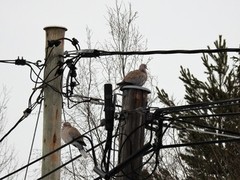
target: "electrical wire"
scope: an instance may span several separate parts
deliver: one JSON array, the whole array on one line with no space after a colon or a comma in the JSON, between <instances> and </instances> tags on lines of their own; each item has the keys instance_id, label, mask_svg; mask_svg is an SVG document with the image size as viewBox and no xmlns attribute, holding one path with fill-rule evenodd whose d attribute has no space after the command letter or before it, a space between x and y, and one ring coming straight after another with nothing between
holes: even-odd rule
<instances>
[{"instance_id":1,"label":"electrical wire","mask_svg":"<svg viewBox=\"0 0 240 180\"><path fill-rule=\"evenodd\" d=\"M209 114L193 115L182 116L178 116L179 119L184 119L199 118L214 117L222 117L226 116L230 117L232 116L236 116L240 115L240 112L231 112L229 113L219 113Z\"/></svg>"},{"instance_id":2,"label":"electrical wire","mask_svg":"<svg viewBox=\"0 0 240 180\"><path fill-rule=\"evenodd\" d=\"M31 145L28 159L27 163L30 163L31 155L32 155L33 147L36 135L37 130L40 117L41 107L42 109L42 102L39 107L38 116L37 114L37 119L34 130L32 141ZM28 171L28 167L27 167L25 172L24 179L25 180L26 180Z\"/></svg>"},{"instance_id":3,"label":"electrical wire","mask_svg":"<svg viewBox=\"0 0 240 180\"><path fill-rule=\"evenodd\" d=\"M119 154L121 154L122 149L124 145L127 141L130 141L130 144L132 144L130 137L137 131L141 128L144 128L145 126L146 125L150 122L146 122L145 120L145 122L141 122L143 123L141 124L129 133L128 135L120 133L122 134L119 135L126 136L127 136L122 143L122 145L119 149Z\"/></svg>"},{"instance_id":4,"label":"electrical wire","mask_svg":"<svg viewBox=\"0 0 240 180\"><path fill-rule=\"evenodd\" d=\"M43 179L53 173L65 166L70 163L71 163L82 156L81 155L80 153L79 155L73 158L65 163L64 163L58 167L54 169L46 174L37 179L38 180Z\"/></svg>"},{"instance_id":5,"label":"electrical wire","mask_svg":"<svg viewBox=\"0 0 240 180\"><path fill-rule=\"evenodd\" d=\"M46 174L39 178L37 179L42 179L46 177L55 172L61 168L74 161L83 155L81 155L81 154L73 158L67 162L52 170ZM92 150L94 163L96 163L97 165L96 157L93 144L92 142L87 136L83 135L82 137L84 137L88 139L92 146L92 148L87 151L87 152Z\"/></svg>"},{"instance_id":6,"label":"electrical wire","mask_svg":"<svg viewBox=\"0 0 240 180\"><path fill-rule=\"evenodd\" d=\"M29 67L30 69L30 78L32 82L37 83L33 78L33 74L39 78L37 73L32 66L33 65L38 68L38 70L42 69L39 67L43 66L38 63L42 62L39 60L35 63L28 61L24 59L23 60L23 56L20 60L19 56L17 59L13 60L0 60L0 63L6 63L11 64L24 66L25 65Z\"/></svg>"},{"instance_id":7,"label":"electrical wire","mask_svg":"<svg viewBox=\"0 0 240 180\"><path fill-rule=\"evenodd\" d=\"M214 108L228 106L239 105L240 103L240 98L232 98L234 99L229 99L216 101L208 102L202 102L190 104L189 105L175 106L163 108L159 108L155 111L159 111L159 112L164 114L180 112L194 110L200 110Z\"/></svg>"},{"instance_id":8,"label":"electrical wire","mask_svg":"<svg viewBox=\"0 0 240 180\"><path fill-rule=\"evenodd\" d=\"M84 135L83 135L79 137L84 137L88 139L91 144L92 148L88 150L87 151L87 152L92 151L93 159L94 161L94 165L97 166L97 161L94 149L106 142L106 140L105 140L94 146L93 145L93 144L92 140L88 137ZM74 161L83 155L81 155L81 154L77 156L67 162L56 168L52 170L46 174L39 178L37 179L39 180L44 178L48 176L61 168ZM79 138L74 139L76 140Z\"/></svg>"},{"instance_id":9,"label":"electrical wire","mask_svg":"<svg viewBox=\"0 0 240 180\"><path fill-rule=\"evenodd\" d=\"M142 128L149 122L143 122L142 124L137 127L132 131L129 134L125 135L127 134L119 134L120 138L122 136L126 136L126 137L119 148L118 154L119 154L119 160L120 162L120 157L122 149L124 145L126 146L126 145L130 146L130 152L132 152L132 143L131 136L137 131L141 128ZM121 171L123 175L121 176L125 176L128 177L131 173L128 174L121 170L119 171ZM145 164L140 164L142 165L138 165L140 166L135 168L132 170L135 171L143 166ZM149 139L149 141L144 146L150 145L150 143L152 139ZM109 173L111 174L114 170L111 170ZM131 144L124 144L127 142ZM153 137L151 136L150 136L151 138ZM134 152L136 151L135 149ZM115 176L118 177L120 176Z\"/></svg>"},{"instance_id":10,"label":"electrical wire","mask_svg":"<svg viewBox=\"0 0 240 180\"><path fill-rule=\"evenodd\" d=\"M158 150L166 148L174 148L179 147L190 146L206 144L223 143L231 142L235 142L240 141L240 137L239 139L240 134L235 132L227 131L228 132L233 134L237 136L235 136L226 134L214 133L207 131L200 131L201 133L205 133L217 135L222 136L229 137L231 138L218 140L206 141L199 142L185 143L181 144L165 145L156 145L159 147L155 147L155 150ZM199 126L203 128L208 128L212 130L215 129L220 131L221 132L225 132L225 130L211 127L200 125L192 122L184 121L182 122L187 123L189 123L193 125ZM186 129L186 128L179 126L178 128L175 124L173 127L175 128L184 129L192 131L196 131L193 129L189 129L191 128ZM183 121L181 120L173 119L174 121L178 121L178 124L176 125L179 125L179 122ZM170 125L169 127L171 127Z\"/></svg>"},{"instance_id":11,"label":"electrical wire","mask_svg":"<svg viewBox=\"0 0 240 180\"><path fill-rule=\"evenodd\" d=\"M18 125L20 123L28 116L27 114L29 113L24 113L22 116L12 128L0 139L0 143L15 129ZM30 109L26 109L24 112L29 110Z\"/></svg>"},{"instance_id":12,"label":"electrical wire","mask_svg":"<svg viewBox=\"0 0 240 180\"><path fill-rule=\"evenodd\" d=\"M63 145L48 153L47 153L39 158L38 158L16 170L0 178L1 180L6 178L14 174L15 174L20 171L26 168L47 157L56 152L69 145L78 139L82 137L86 137L84 138L88 137L86 136L85 135L94 130L97 128L101 127L99 126L90 130L78 137L74 139L68 143L67 143ZM105 142L105 141L102 142L98 144L99 145L94 146L94 148L99 146ZM86 151L88 152L93 149L89 149L89 150Z\"/></svg>"},{"instance_id":13,"label":"electrical wire","mask_svg":"<svg viewBox=\"0 0 240 180\"><path fill-rule=\"evenodd\" d=\"M153 169L151 173L147 176L142 178L142 180L146 179L146 180L153 175L153 174L156 170L158 165L159 165L159 151L157 151L151 155L151 157L155 154L156 155L155 164ZM152 158L149 158L149 162L150 160Z\"/></svg>"},{"instance_id":14,"label":"electrical wire","mask_svg":"<svg viewBox=\"0 0 240 180\"><path fill-rule=\"evenodd\" d=\"M94 57L116 55L142 55L165 54L185 54L208 53L231 52L240 52L240 48L210 49L180 50L165 50L143 51L132 51L128 52L112 51L105 51L93 49L81 50L80 46L75 38L71 39L67 38L62 38L57 40L49 41L48 46L45 50L46 55L44 64L40 66L39 62L33 63L23 59L11 60L0 60L0 63L4 63L20 65L27 65L30 69L30 78L35 84L34 90L29 99L28 107L24 112L23 116L19 120L1 139L1 143L18 125L22 121L27 117L36 106L42 102L43 96L43 89L46 85L51 88L56 92L62 95L61 97L67 98L68 108L71 108L80 103L91 102L97 101L100 104L100 99L89 97L85 97L80 101L75 101L73 91L75 86L79 84L76 78L75 71L77 62L82 58L85 57L89 58ZM127 135L118 152L120 155L122 147L138 129L150 124L151 133L147 144L149 145L144 155L153 152L149 159L143 164L139 166L139 168L145 165L151 159L154 154L156 155L156 163L149 177L151 176L156 169L159 161L159 151L160 149L173 147L173 145L163 145L159 142L152 147L150 144L153 138L153 126L156 125L154 121L170 121L169 123L163 131L159 129L155 132L162 132L157 136L160 142L160 140L166 132L168 128L182 128L181 126L177 126L176 122L181 123L189 123L183 119L197 118L203 118L221 116L226 116L226 117L239 115L240 112L228 113L209 114L192 116L186 116L180 115L184 111L208 109L227 106L240 105L240 98L235 98L237 99L225 100L215 102L197 103L189 105L157 109L156 111L161 111L161 118L153 118L152 121L145 122ZM56 66L46 75L44 81L40 76L40 75L53 51L53 49L61 43L61 40L66 40L72 43L76 50L74 51L66 51L62 57L63 58L68 58L68 60ZM117 166L108 172L108 168L110 161L110 157L112 149L110 146L109 150L106 145L104 150L103 163L107 172L107 176L113 177L122 167ZM65 92L59 91L51 86L51 82L61 76L67 69L68 71L66 81ZM28 168L29 166L39 161L73 142L74 140L66 144L34 161L30 162L31 150L29 155L28 164L4 177L5 178L27 167L25 177L26 179ZM106 140L93 147L93 140L85 136L91 144L92 148L88 151L92 150L94 163L97 167L97 161L94 149L106 142ZM56 171L79 158L82 155L79 155L45 175L38 179L41 179ZM232 138L224 140L224 142L239 141L240 139L236 136L220 134ZM196 142L192 143L178 144L174 147L179 147L194 145L199 145L205 142ZM218 128L204 126L200 127L201 128L207 128L211 130L215 129L223 133L231 133L229 131ZM181 113L175 119L173 118L165 117L166 114ZM41 87L41 90L34 104L32 101L33 96ZM51 79L47 79L53 72L56 72L55 77ZM97 126L86 133L91 132L101 126ZM34 65L38 68L38 72L31 66ZM201 132L214 134L215 135L219 135L211 132L201 131ZM213 143L217 141L207 141L206 144ZM109 137L113 138L114 134L108 134ZM193 130L195 129L186 128L182 130ZM119 136L118 132L117 134L118 128L114 136ZM158 123L156 127L160 128L161 127ZM42 84L38 88L37 84ZM199 124L190 123L193 125L197 125ZM128 176L128 173L123 175ZM69 106L71 102L73 105ZM33 139L31 149L34 141ZM120 135L124 136L124 133ZM218 140L217 142L222 141Z\"/></svg>"},{"instance_id":15,"label":"electrical wire","mask_svg":"<svg viewBox=\"0 0 240 180\"><path fill-rule=\"evenodd\" d=\"M155 153L156 155L156 159L155 163L157 167L159 161L157 159L159 158L157 158L159 154L159 151L154 151L156 152L153 152L147 160L141 164L136 167L134 167L134 168L132 167L130 168L133 168L132 170L132 172L129 173L125 173L124 171L120 171L122 172L122 175L117 175L114 177L124 177L124 176L130 179L131 179L130 174L132 174L133 171L134 173L135 173L139 176L137 177L141 177L142 175L135 171L141 169L151 160ZM142 179L149 179L147 178L151 176L151 175L150 173L150 175L146 177L142 177ZM144 153L143 151L143 156L147 155L149 153ZM151 150L149 146L148 148L150 150ZM152 172L153 173L155 170L152 171Z\"/></svg>"},{"instance_id":16,"label":"electrical wire","mask_svg":"<svg viewBox=\"0 0 240 180\"><path fill-rule=\"evenodd\" d=\"M205 129L208 129L214 131L219 131L217 132L222 133L227 134L227 133L232 135L239 136L240 136L240 133L231 131L229 130L224 129L220 128L212 127L206 125L202 125L194 122L187 121L183 119L179 119L173 118L175 119L171 120L172 124L177 124L175 123L174 122L174 121L178 122L177 126L178 125L180 124L178 123L183 123L190 124L195 126L198 127ZM182 128L181 125L180 128Z\"/></svg>"},{"instance_id":17,"label":"electrical wire","mask_svg":"<svg viewBox=\"0 0 240 180\"><path fill-rule=\"evenodd\" d=\"M143 154L151 148L153 146L149 143L145 144L142 148L138 150L133 154L126 159L125 161L120 163L106 174L106 177L111 177L113 176L126 166L129 162L138 157L138 156Z\"/></svg>"},{"instance_id":18,"label":"electrical wire","mask_svg":"<svg viewBox=\"0 0 240 180\"><path fill-rule=\"evenodd\" d=\"M65 53L68 55L79 55L82 57L89 58L102 56L119 55L145 55L164 54L197 54L202 53L200 54L207 53L211 53L230 52L240 52L240 48L221 48L217 49L202 49L184 50L161 50L143 51L130 51L126 52L122 51L108 51L93 49L85 49L73 51L66 51Z\"/></svg>"},{"instance_id":19,"label":"electrical wire","mask_svg":"<svg viewBox=\"0 0 240 180\"><path fill-rule=\"evenodd\" d=\"M33 103L31 103L31 98L32 100L33 94L37 91L33 91L31 95L30 96L29 101L28 108L24 110L23 115L21 117L9 131L0 139L0 143L16 128L22 121L30 115L33 109L35 109L38 104L40 104L43 99L42 98L42 90L40 93L38 97L37 97L35 102Z\"/></svg>"},{"instance_id":20,"label":"electrical wire","mask_svg":"<svg viewBox=\"0 0 240 180\"><path fill-rule=\"evenodd\" d=\"M0 63L12 64L16 64L15 63L16 60L0 60Z\"/></svg>"},{"instance_id":21,"label":"electrical wire","mask_svg":"<svg viewBox=\"0 0 240 180\"><path fill-rule=\"evenodd\" d=\"M177 126L178 125L174 125L170 127L173 128L177 128L179 130L185 130L199 133L204 134L208 134L222 137L235 138L240 138L240 136L235 136L226 134L211 132L209 131L197 130L189 128Z\"/></svg>"},{"instance_id":22,"label":"electrical wire","mask_svg":"<svg viewBox=\"0 0 240 180\"><path fill-rule=\"evenodd\" d=\"M164 145L160 148L163 149L172 148L183 147L190 146L205 145L211 144L224 143L228 143L232 142L231 143L235 142L236 143L240 141L240 138L229 138L227 139L216 140L208 141L204 141L196 142L188 143L176 144Z\"/></svg>"}]
</instances>

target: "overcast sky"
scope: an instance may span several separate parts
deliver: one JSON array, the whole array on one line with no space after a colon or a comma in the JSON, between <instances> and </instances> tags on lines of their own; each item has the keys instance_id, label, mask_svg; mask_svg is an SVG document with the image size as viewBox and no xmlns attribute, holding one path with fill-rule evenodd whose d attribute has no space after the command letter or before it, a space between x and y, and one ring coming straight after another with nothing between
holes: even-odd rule
<instances>
[{"instance_id":1,"label":"overcast sky","mask_svg":"<svg viewBox=\"0 0 240 180\"><path fill-rule=\"evenodd\" d=\"M0 8L0 60L8 60L15 59L19 56L23 56L26 60L35 62L36 60L44 58L45 36L44 27L54 25L63 26L67 28L66 37L70 38L74 37L78 39L82 48L86 48L86 27L90 28L93 34L92 39L95 43L103 43L109 37L107 23L106 19L107 15L107 7L114 7L114 0L110 0L92 1L70 0L66 1L60 0L43 0L39 1L25 0L2 0ZM151 0L145 1L141 0L132 2L132 10L138 12L138 18L136 22L140 32L148 41L148 50L183 49L196 49L205 48L209 45L213 47L213 43L221 34L227 41L228 47L239 47L240 33L240 13L239 9L240 5L240 1L236 0L174 0ZM157 78L159 83L159 87L164 89L179 100L183 99L184 88L179 78L180 65L190 68L193 73L202 78L203 70L201 59L201 54L197 55L155 55L149 66L149 72ZM5 64L0 64L0 87L5 86L9 92L8 97L9 98L7 115L7 124L6 131L14 125L21 116L23 111L27 108L28 99L32 91L34 84L29 80L29 68ZM15 147L22 164L26 163L36 117L34 113L18 126L14 132L9 135L8 143ZM36 142L35 148L41 149L41 141ZM41 129L37 135L41 137Z\"/></svg>"}]
</instances>

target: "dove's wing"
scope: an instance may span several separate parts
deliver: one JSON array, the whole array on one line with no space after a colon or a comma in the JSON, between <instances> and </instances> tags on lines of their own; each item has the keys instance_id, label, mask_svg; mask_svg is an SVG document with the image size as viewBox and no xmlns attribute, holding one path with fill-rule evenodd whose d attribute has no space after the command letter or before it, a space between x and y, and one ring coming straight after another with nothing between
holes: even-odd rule
<instances>
[{"instance_id":1,"label":"dove's wing","mask_svg":"<svg viewBox=\"0 0 240 180\"><path fill-rule=\"evenodd\" d=\"M147 73L145 72L143 72L139 70L135 70L130 72L124 77L124 78L122 82L118 83L118 85L125 85L129 84L141 86L146 82L147 78Z\"/></svg>"},{"instance_id":2,"label":"dove's wing","mask_svg":"<svg viewBox=\"0 0 240 180\"><path fill-rule=\"evenodd\" d=\"M69 136L73 137L71 138L73 139L77 138L82 135L80 133L76 128L72 127L69 129ZM77 146L79 149L78 144L82 146L86 146L85 142L83 141L83 137L80 137L80 138L76 140L73 144Z\"/></svg>"}]
</instances>

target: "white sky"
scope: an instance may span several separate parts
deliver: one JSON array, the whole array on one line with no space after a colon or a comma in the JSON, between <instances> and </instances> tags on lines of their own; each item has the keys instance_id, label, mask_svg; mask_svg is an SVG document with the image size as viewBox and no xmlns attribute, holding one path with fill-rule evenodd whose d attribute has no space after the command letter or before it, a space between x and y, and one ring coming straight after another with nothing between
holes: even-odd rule
<instances>
[{"instance_id":1,"label":"white sky","mask_svg":"<svg viewBox=\"0 0 240 180\"><path fill-rule=\"evenodd\" d=\"M82 48L86 48L86 30L87 25L92 31L93 35L92 40L96 43L104 43L105 39L109 38L107 23L106 19L107 15L107 7L114 7L114 0L88 1L74 0L62 1L64 0L43 0L39 1L25 0L2 0L0 7L0 60L9 59L15 59L19 56L34 62L39 59L44 59L45 34L44 27L52 25L57 25L67 27L66 37L70 38L74 37L78 39ZM210 44L213 48L213 43L221 34L227 41L228 47L239 47L240 33L240 13L239 9L240 5L240 1L234 0L180 0L151 0L145 1L141 0L132 2L132 9L139 12L137 22L140 32L148 41L148 50L165 49L196 49L205 48ZM159 87L164 89L170 94L180 100L182 99L184 88L179 78L180 65L187 67L200 78L203 72L200 54L196 55L155 55L149 66L149 70L152 75L156 76L159 82ZM0 87L5 86L9 92L9 99L7 117L8 124L6 130L13 126L21 116L23 111L27 108L28 99L32 91L33 84L29 78L29 69L25 67L4 64L0 64ZM26 163L31 141L35 119L35 113L18 126L14 132L9 135L8 143L15 147L22 164ZM35 148L41 149L41 141L36 143ZM37 136L42 134L40 129Z\"/></svg>"}]
</instances>

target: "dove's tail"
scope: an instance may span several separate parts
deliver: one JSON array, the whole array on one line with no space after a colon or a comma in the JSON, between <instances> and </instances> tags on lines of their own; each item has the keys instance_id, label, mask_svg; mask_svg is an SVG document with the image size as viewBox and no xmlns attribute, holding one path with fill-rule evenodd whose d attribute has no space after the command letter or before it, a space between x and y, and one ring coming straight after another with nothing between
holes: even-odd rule
<instances>
[{"instance_id":1,"label":"dove's tail","mask_svg":"<svg viewBox=\"0 0 240 180\"><path fill-rule=\"evenodd\" d=\"M84 158L88 158L86 157L88 156L85 150L83 149L79 149L80 152Z\"/></svg>"}]
</instances>

